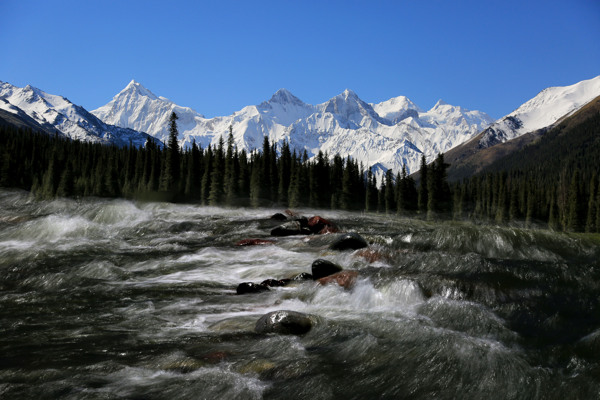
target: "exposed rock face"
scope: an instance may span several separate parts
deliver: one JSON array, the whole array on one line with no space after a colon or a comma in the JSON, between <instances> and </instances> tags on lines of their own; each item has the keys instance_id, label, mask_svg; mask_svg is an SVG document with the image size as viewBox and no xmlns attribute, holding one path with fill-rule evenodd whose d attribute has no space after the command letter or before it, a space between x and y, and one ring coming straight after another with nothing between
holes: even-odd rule
<instances>
[{"instance_id":1,"label":"exposed rock face","mask_svg":"<svg viewBox=\"0 0 600 400\"><path fill-rule=\"evenodd\" d=\"M330 246L330 249L335 250L355 250L363 248L368 247L368 244L364 238L357 233L353 232L349 232L338 236Z\"/></svg>"},{"instance_id":2,"label":"exposed rock face","mask_svg":"<svg viewBox=\"0 0 600 400\"><path fill-rule=\"evenodd\" d=\"M312 327L313 322L309 315L293 311L283 310L279 310L266 314L259 319L256 324L255 329L256 332L261 334L272 333L284 334L301 335L309 332Z\"/></svg>"},{"instance_id":3,"label":"exposed rock face","mask_svg":"<svg viewBox=\"0 0 600 400\"><path fill-rule=\"evenodd\" d=\"M339 272L343 270L342 267L330 261L323 259L316 259L312 264L312 274L314 281L319 279Z\"/></svg>"},{"instance_id":4,"label":"exposed rock face","mask_svg":"<svg viewBox=\"0 0 600 400\"><path fill-rule=\"evenodd\" d=\"M358 272L353 270L346 270L318 279L318 282L323 285L328 285L326 284L334 283L346 289L352 288L356 282L358 276Z\"/></svg>"}]
</instances>

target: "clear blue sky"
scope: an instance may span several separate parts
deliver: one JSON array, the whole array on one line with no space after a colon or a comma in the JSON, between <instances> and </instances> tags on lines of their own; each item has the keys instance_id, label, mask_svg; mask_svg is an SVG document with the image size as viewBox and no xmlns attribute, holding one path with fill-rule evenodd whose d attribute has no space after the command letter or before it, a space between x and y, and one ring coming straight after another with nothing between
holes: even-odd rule
<instances>
[{"instance_id":1,"label":"clear blue sky","mask_svg":"<svg viewBox=\"0 0 600 400\"><path fill-rule=\"evenodd\" d=\"M325 1L176 1L96 1L0 0L0 80L19 86L30 84L50 93L62 95L90 110L105 104L134 78L153 92L210 117L230 114L246 105L257 104L268 99L277 89L285 87L305 102L315 104L323 102L350 87L366 102L379 102L403 94L426 110L441 98L452 104L484 111L496 118L505 115L546 87L568 85L600 75L600 0L414 1Z\"/></svg>"}]
</instances>

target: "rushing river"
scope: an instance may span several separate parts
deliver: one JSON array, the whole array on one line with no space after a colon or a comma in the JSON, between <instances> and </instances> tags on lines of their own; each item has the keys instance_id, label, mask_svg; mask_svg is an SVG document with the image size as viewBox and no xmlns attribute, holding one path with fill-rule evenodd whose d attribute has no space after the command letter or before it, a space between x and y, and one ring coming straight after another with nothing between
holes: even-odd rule
<instances>
[{"instance_id":1,"label":"rushing river","mask_svg":"<svg viewBox=\"0 0 600 400\"><path fill-rule=\"evenodd\" d=\"M244 238L267 238L273 225L268 217L283 210L220 209L189 205L90 199L34 202L24 192L0 191L0 398L5 399L337 399L600 399L600 250L596 239L535 230L445 222L437 223L358 213L300 210L305 216L318 214L335 221L346 231L358 232L371 244L367 250L332 251L316 236L279 237L274 245L239 247L234 244ZM235 295L238 283L287 278L310 270L313 260L323 258L360 273L355 286L349 289L306 281L255 294ZM293 310L313 316L318 323L305 335L258 334L253 330L259 317L274 310Z\"/></svg>"}]
</instances>

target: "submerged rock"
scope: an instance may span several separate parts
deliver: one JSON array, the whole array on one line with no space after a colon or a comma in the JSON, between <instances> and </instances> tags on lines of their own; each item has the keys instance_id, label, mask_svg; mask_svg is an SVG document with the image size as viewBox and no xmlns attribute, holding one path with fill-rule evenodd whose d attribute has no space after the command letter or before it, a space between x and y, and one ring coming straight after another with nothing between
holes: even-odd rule
<instances>
[{"instance_id":1,"label":"submerged rock","mask_svg":"<svg viewBox=\"0 0 600 400\"><path fill-rule=\"evenodd\" d=\"M269 290L268 286L260 284L256 284L252 282L245 282L238 285L236 290L236 294L240 295L243 294L258 293L266 291L270 291Z\"/></svg>"},{"instance_id":2,"label":"submerged rock","mask_svg":"<svg viewBox=\"0 0 600 400\"><path fill-rule=\"evenodd\" d=\"M350 270L345 270L316 280L322 285L326 285L332 283L334 283L346 289L352 288L356 282L358 275L358 271Z\"/></svg>"},{"instance_id":3,"label":"submerged rock","mask_svg":"<svg viewBox=\"0 0 600 400\"><path fill-rule=\"evenodd\" d=\"M275 243L275 241L273 240L261 239L244 239L239 241L234 245L237 246L247 246L266 245L270 245Z\"/></svg>"},{"instance_id":4,"label":"submerged rock","mask_svg":"<svg viewBox=\"0 0 600 400\"><path fill-rule=\"evenodd\" d=\"M285 310L279 310L264 315L256 322L255 329L256 332L261 334L272 333L284 334L301 335L309 332L312 327L313 323L309 315L297 312Z\"/></svg>"},{"instance_id":5,"label":"submerged rock","mask_svg":"<svg viewBox=\"0 0 600 400\"><path fill-rule=\"evenodd\" d=\"M296 235L311 234L310 230L307 228L303 228L302 224L298 221L291 221L276 227L271 230L271 236L289 236Z\"/></svg>"},{"instance_id":6,"label":"submerged rock","mask_svg":"<svg viewBox=\"0 0 600 400\"><path fill-rule=\"evenodd\" d=\"M334 274L343 270L342 267L330 261L323 259L316 259L312 264L312 276L314 280L317 280L324 277Z\"/></svg>"},{"instance_id":7,"label":"submerged rock","mask_svg":"<svg viewBox=\"0 0 600 400\"><path fill-rule=\"evenodd\" d=\"M335 250L355 250L363 248L368 247L368 244L364 238L357 233L353 232L342 234L335 238L334 242L330 245L330 249Z\"/></svg>"},{"instance_id":8,"label":"submerged rock","mask_svg":"<svg viewBox=\"0 0 600 400\"><path fill-rule=\"evenodd\" d=\"M311 274L304 272L297 275L290 279L293 281L294 281L313 280L313 276Z\"/></svg>"}]
</instances>

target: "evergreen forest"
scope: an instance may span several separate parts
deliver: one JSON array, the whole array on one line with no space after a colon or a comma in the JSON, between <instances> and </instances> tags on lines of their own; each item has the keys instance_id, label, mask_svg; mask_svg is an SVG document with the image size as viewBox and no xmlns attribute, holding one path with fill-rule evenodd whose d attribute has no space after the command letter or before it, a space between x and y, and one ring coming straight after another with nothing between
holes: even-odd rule
<instances>
[{"instance_id":1,"label":"evergreen forest","mask_svg":"<svg viewBox=\"0 0 600 400\"><path fill-rule=\"evenodd\" d=\"M384 213L431 219L449 219L499 223L520 223L573 232L600 232L600 178L597 172L600 161L599 117L589 119L567 135L552 131L539 143L524 150L526 154L516 154L478 175L450 184L446 177L447 165L441 153L431 164L422 156L418 185L404 168L396 173L389 169L379 183L370 170L351 159L320 152L311 160L305 152L298 154L285 143L279 149L265 137L261 151L247 152L236 148L231 130L226 141L222 137L218 145L202 148L195 143L188 149L182 150L178 144L177 116L174 112L169 120L170 140L165 144L149 140L144 147L119 147L72 140L7 125L0 127L0 186L28 190L37 199L90 196L155 201L188 202L211 206L242 207L267 207L337 209ZM559 148L565 157L555 157Z\"/></svg>"}]
</instances>

